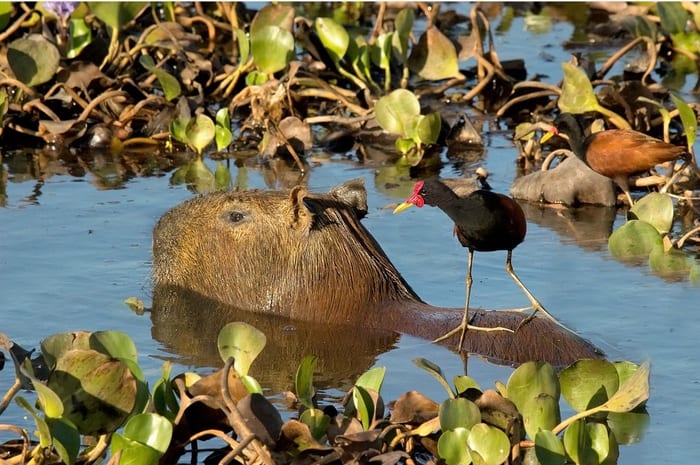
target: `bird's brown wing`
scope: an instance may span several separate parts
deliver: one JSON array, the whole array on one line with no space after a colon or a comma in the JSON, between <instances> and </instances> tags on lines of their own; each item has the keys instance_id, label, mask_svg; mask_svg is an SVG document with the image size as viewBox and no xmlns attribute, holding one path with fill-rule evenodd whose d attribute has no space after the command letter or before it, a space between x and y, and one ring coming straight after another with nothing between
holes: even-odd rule
<instances>
[{"instance_id":1,"label":"bird's brown wing","mask_svg":"<svg viewBox=\"0 0 700 465\"><path fill-rule=\"evenodd\" d=\"M586 161L593 170L605 176L613 178L617 176L637 174L648 170L659 164L674 160L683 156L686 152L684 147L673 145L636 131L620 130L607 130L595 135L586 148Z\"/></svg>"}]
</instances>

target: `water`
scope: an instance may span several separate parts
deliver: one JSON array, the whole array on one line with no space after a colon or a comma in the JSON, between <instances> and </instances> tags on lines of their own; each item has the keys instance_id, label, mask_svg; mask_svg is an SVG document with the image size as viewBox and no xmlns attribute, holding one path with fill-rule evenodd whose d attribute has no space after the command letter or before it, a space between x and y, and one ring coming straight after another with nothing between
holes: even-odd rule
<instances>
[{"instance_id":1,"label":"water","mask_svg":"<svg viewBox=\"0 0 700 465\"><path fill-rule=\"evenodd\" d=\"M179 361L174 371L195 370L205 374L213 369L175 353L153 338L149 316L136 316L122 302L132 295L150 303L150 233L158 217L168 209L193 195L182 186L170 187L167 176L132 178L119 189L98 190L98 176L54 175L41 182L11 172L7 186L7 206L0 209L0 291L3 315L1 331L26 348L36 347L41 339L55 332L112 329L128 332L139 349L140 363L151 383L159 377L163 358ZM683 463L693 461L700 451L693 434L700 409L697 393L700 380L700 367L694 347L700 330L697 314L700 290L686 282L669 282L652 275L646 267L625 266L609 256L604 240L605 232L624 221L618 214L611 225L604 220L606 212L594 211L592 222L570 221L552 211L528 208L528 237L514 252L514 266L520 277L552 313L608 353L612 360L652 361L651 396L648 405L651 422L641 443L621 448L620 464ZM349 179L364 176L368 188L370 212L364 223L418 294L434 305L457 307L463 305L466 252L452 237L450 220L437 209L423 208L393 216L387 206L401 199L375 187L375 170L337 159L315 166L308 176L311 190L323 190ZM439 364L448 377L462 372L462 359L445 348L411 337L401 337L371 360L371 365L388 367L383 396L391 401L407 390L416 389L438 401L446 395L434 379L411 363L414 358L423 357ZM527 301L504 271L505 253L476 253L472 304L489 308L506 308L526 305ZM553 44L560 44L572 30L566 25L557 25L551 35L530 34L518 20L497 46L502 59L526 56L530 71L541 65L552 76L559 76L559 62L567 58L560 50L554 61L543 58ZM495 190L506 192L514 176L515 151L506 134L494 133L487 138L487 167ZM471 359L469 373L485 387L507 379L510 369ZM32 423L15 407L4 414L2 421L32 429ZM261 171L247 170L249 187L266 187ZM0 374L0 391L4 392L12 382L12 367L9 363ZM595 230L591 236L582 233L585 225ZM527 35L527 41L516 40L517 34ZM447 166L442 175L455 176ZM328 396L340 396L338 391L328 390ZM233 167L233 177L243 175Z\"/></svg>"}]
</instances>

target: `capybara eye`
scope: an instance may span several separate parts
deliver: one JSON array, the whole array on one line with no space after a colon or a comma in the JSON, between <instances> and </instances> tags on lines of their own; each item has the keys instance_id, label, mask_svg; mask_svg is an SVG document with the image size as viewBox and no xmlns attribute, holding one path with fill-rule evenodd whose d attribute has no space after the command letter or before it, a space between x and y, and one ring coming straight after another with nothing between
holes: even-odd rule
<instances>
[{"instance_id":1,"label":"capybara eye","mask_svg":"<svg viewBox=\"0 0 700 465\"><path fill-rule=\"evenodd\" d=\"M238 211L234 211L229 214L229 220L234 223L240 222L241 221L245 219L245 215L242 213Z\"/></svg>"}]
</instances>

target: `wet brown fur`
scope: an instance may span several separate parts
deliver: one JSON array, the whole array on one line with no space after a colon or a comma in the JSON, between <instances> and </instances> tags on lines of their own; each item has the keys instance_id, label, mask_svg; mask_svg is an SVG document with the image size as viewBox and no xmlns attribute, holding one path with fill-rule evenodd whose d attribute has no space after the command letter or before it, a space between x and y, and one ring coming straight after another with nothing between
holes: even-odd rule
<instances>
[{"instance_id":1,"label":"wet brown fur","mask_svg":"<svg viewBox=\"0 0 700 465\"><path fill-rule=\"evenodd\" d=\"M155 226L153 248L153 277L157 296L159 288L181 289L238 309L301 320L391 330L433 340L456 326L461 319L463 309L438 308L424 303L404 280L373 237L360 222L361 208L331 194L310 194L301 186L288 192L272 191L220 192L192 199L166 213ZM560 367L581 358L600 357L602 353L585 340L560 328L547 319L536 317L513 334L502 332L469 332L464 349L500 363L517 364L529 360L545 360ZM527 315L515 312L474 310L472 324L483 326L502 326L515 329ZM456 338L445 343L456 344ZM216 318L213 314L201 318Z\"/></svg>"}]
</instances>

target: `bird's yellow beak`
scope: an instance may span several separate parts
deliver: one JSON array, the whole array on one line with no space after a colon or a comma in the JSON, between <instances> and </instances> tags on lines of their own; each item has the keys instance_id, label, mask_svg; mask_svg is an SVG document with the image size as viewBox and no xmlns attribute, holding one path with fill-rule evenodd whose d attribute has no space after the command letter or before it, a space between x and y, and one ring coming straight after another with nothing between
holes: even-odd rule
<instances>
[{"instance_id":1,"label":"bird's yellow beak","mask_svg":"<svg viewBox=\"0 0 700 465\"><path fill-rule=\"evenodd\" d=\"M413 203L407 201L400 204L394 209L393 214L396 214L406 210L414 205Z\"/></svg>"},{"instance_id":2,"label":"bird's yellow beak","mask_svg":"<svg viewBox=\"0 0 700 465\"><path fill-rule=\"evenodd\" d=\"M541 138L540 139L540 144L543 144L553 137L554 135L558 135L558 130L554 127L553 126L550 130L543 134Z\"/></svg>"}]
</instances>

